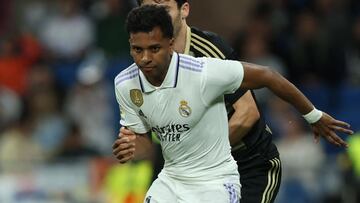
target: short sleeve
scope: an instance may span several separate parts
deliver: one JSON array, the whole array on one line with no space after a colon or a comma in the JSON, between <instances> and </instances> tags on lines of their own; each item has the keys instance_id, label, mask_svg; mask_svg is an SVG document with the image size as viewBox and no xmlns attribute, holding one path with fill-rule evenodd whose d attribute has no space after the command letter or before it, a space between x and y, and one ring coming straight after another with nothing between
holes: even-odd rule
<instances>
[{"instance_id":1,"label":"short sleeve","mask_svg":"<svg viewBox=\"0 0 360 203\"><path fill-rule=\"evenodd\" d=\"M242 82L244 74L243 66L242 66L241 62L233 60L224 60L213 58L204 58L205 62L204 66L205 70L203 75L202 86L202 92L206 103L210 103L214 99L225 94L234 93L240 86Z\"/></svg>"},{"instance_id":2,"label":"short sleeve","mask_svg":"<svg viewBox=\"0 0 360 203\"><path fill-rule=\"evenodd\" d=\"M127 127L136 133L141 134L146 133L150 131L150 128L144 119L137 114L135 108L130 104L126 98L126 96L122 95L116 86L115 90L115 93L117 101L119 105L120 111L120 124Z\"/></svg>"}]
</instances>

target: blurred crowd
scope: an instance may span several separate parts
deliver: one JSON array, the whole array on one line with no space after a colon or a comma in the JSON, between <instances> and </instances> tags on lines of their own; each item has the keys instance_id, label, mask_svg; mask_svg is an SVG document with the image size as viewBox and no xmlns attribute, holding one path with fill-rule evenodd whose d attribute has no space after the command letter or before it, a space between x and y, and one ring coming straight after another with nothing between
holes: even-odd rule
<instances>
[{"instance_id":1,"label":"blurred crowd","mask_svg":"<svg viewBox=\"0 0 360 203\"><path fill-rule=\"evenodd\" d=\"M118 125L118 108L113 93L112 81L117 72L131 63L128 52L127 34L123 26L126 14L129 7L128 2L115 0L97 1L64 0L52 1L33 0L29 1L18 1L2 0L1 34L0 67L1 120L0 124L1 140L0 144L2 167L3 170L15 168L20 169L19 165L12 167L9 160L28 160L36 158L37 161L51 161L61 158L92 156L110 156L112 143L116 136Z\"/></svg>"},{"instance_id":2,"label":"blurred crowd","mask_svg":"<svg viewBox=\"0 0 360 203\"><path fill-rule=\"evenodd\" d=\"M124 22L128 11L137 4L132 0L0 0L0 173L19 171L25 171L40 165L62 161L72 161L84 158L111 157L111 147L119 128L119 112L114 94L113 80L117 73L132 63L128 47L128 36L124 28ZM235 39L229 40L242 60L269 66L296 84L313 102L319 108L351 124L354 131L359 131L360 127L360 43L360 0L258 0L247 16L245 25L239 28ZM283 165L283 181L277 203L345 202L350 203L360 202L360 167L359 154L349 153L354 151L359 152L360 144L351 145L351 150L340 149L324 143L314 144L308 127L297 113L290 107L265 90L256 90L257 99L274 133L274 139L277 143ZM359 135L353 135L354 142L360 143L356 139ZM200 14L200 11L193 11L192 15Z\"/></svg>"}]
</instances>

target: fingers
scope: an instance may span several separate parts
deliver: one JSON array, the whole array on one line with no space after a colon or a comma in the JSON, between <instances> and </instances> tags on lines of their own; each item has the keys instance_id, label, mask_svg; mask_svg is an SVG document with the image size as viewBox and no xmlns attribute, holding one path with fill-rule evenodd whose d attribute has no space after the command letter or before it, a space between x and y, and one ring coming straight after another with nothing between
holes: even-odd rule
<instances>
[{"instance_id":1,"label":"fingers","mask_svg":"<svg viewBox=\"0 0 360 203\"><path fill-rule=\"evenodd\" d=\"M128 153L128 149L129 150L135 151L135 143L121 143L123 144L119 144L117 147L113 148L113 154L115 155L120 154L118 153L124 154Z\"/></svg>"},{"instance_id":2,"label":"fingers","mask_svg":"<svg viewBox=\"0 0 360 203\"><path fill-rule=\"evenodd\" d=\"M330 139L331 137L332 142L330 142L338 146L348 147L348 145L343 139L336 135L337 134L333 131L331 131L330 130L329 135L330 136L326 137Z\"/></svg>"},{"instance_id":3,"label":"fingers","mask_svg":"<svg viewBox=\"0 0 360 203\"><path fill-rule=\"evenodd\" d=\"M331 129L336 131L344 133L350 135L354 133L351 129L344 128L336 125L333 125L329 126Z\"/></svg>"},{"instance_id":4,"label":"fingers","mask_svg":"<svg viewBox=\"0 0 360 203\"><path fill-rule=\"evenodd\" d=\"M113 149L119 146L120 144L133 142L136 138L137 137L123 137L125 138L120 138L114 141L113 145L112 146Z\"/></svg>"},{"instance_id":5,"label":"fingers","mask_svg":"<svg viewBox=\"0 0 360 203\"><path fill-rule=\"evenodd\" d=\"M348 123L343 121L337 120L328 115L327 116L328 120L329 119L327 123L326 121L326 125L333 130L341 132L347 134L353 134L353 131L349 128L352 127Z\"/></svg>"},{"instance_id":6,"label":"fingers","mask_svg":"<svg viewBox=\"0 0 360 203\"><path fill-rule=\"evenodd\" d=\"M134 158L134 153L131 153L122 157L117 157L120 163L123 164Z\"/></svg>"},{"instance_id":7,"label":"fingers","mask_svg":"<svg viewBox=\"0 0 360 203\"><path fill-rule=\"evenodd\" d=\"M315 142L319 142L319 137L321 136L325 138L330 143L340 147L348 147L348 144L336 134L334 130L326 126L317 126L313 128L314 134Z\"/></svg>"},{"instance_id":8,"label":"fingers","mask_svg":"<svg viewBox=\"0 0 360 203\"><path fill-rule=\"evenodd\" d=\"M120 163L124 163L134 158L135 154L134 151L135 153L135 148L127 148L129 149L115 150L114 149L113 154L117 159Z\"/></svg>"},{"instance_id":9,"label":"fingers","mask_svg":"<svg viewBox=\"0 0 360 203\"><path fill-rule=\"evenodd\" d=\"M340 137L335 133L337 132L344 133L350 135L354 132L350 129L350 125L347 123L333 118L329 115L325 113L323 113L323 117L317 122L312 125L315 136L317 134L324 137L327 141L337 146L349 147L348 146L348 144Z\"/></svg>"},{"instance_id":10,"label":"fingers","mask_svg":"<svg viewBox=\"0 0 360 203\"><path fill-rule=\"evenodd\" d=\"M113 151L114 156L118 158L121 157L122 157L135 152L135 148L129 148L125 149L119 150L118 149Z\"/></svg>"},{"instance_id":11,"label":"fingers","mask_svg":"<svg viewBox=\"0 0 360 203\"><path fill-rule=\"evenodd\" d=\"M340 126L344 128L350 129L349 128L351 127L350 124L346 123L346 122L334 119L333 120L333 125Z\"/></svg>"},{"instance_id":12,"label":"fingers","mask_svg":"<svg viewBox=\"0 0 360 203\"><path fill-rule=\"evenodd\" d=\"M348 147L348 144L341 138L335 133L335 131L330 128L315 128L314 130L314 134L318 136L322 136L329 142L337 146L341 147Z\"/></svg>"},{"instance_id":13,"label":"fingers","mask_svg":"<svg viewBox=\"0 0 360 203\"><path fill-rule=\"evenodd\" d=\"M136 137L135 133L125 127L121 127L118 135L118 139L114 142L112 147L113 151L113 155L117 158L120 163L125 163L135 157L135 142Z\"/></svg>"},{"instance_id":14,"label":"fingers","mask_svg":"<svg viewBox=\"0 0 360 203\"><path fill-rule=\"evenodd\" d=\"M121 132L119 135L119 138L116 140L114 142L112 146L113 150L115 148L122 143L126 143L135 141L136 137L136 135L134 134L129 135L125 136L121 135L120 137Z\"/></svg>"},{"instance_id":15,"label":"fingers","mask_svg":"<svg viewBox=\"0 0 360 203\"><path fill-rule=\"evenodd\" d=\"M137 138L136 137L134 134L133 136L127 137L123 137L116 140L115 141L112 147L113 149L112 154L117 158L120 163L124 163L134 158L135 146L135 142L133 141Z\"/></svg>"},{"instance_id":16,"label":"fingers","mask_svg":"<svg viewBox=\"0 0 360 203\"><path fill-rule=\"evenodd\" d=\"M135 148L128 148L130 149L122 150L120 151L114 154L114 155L119 161L123 161L125 158L128 162L129 159L130 161L131 157L132 159L135 151Z\"/></svg>"},{"instance_id":17,"label":"fingers","mask_svg":"<svg viewBox=\"0 0 360 203\"><path fill-rule=\"evenodd\" d=\"M314 140L316 144L317 142L317 145L320 141L320 134L316 131L314 129Z\"/></svg>"},{"instance_id":18,"label":"fingers","mask_svg":"<svg viewBox=\"0 0 360 203\"><path fill-rule=\"evenodd\" d=\"M327 141L337 146L339 146L339 144L330 136L324 136Z\"/></svg>"},{"instance_id":19,"label":"fingers","mask_svg":"<svg viewBox=\"0 0 360 203\"><path fill-rule=\"evenodd\" d=\"M136 135L134 133L134 132L129 129L125 128L127 127L122 127L121 126L120 131L118 135L119 138L126 136Z\"/></svg>"}]
</instances>

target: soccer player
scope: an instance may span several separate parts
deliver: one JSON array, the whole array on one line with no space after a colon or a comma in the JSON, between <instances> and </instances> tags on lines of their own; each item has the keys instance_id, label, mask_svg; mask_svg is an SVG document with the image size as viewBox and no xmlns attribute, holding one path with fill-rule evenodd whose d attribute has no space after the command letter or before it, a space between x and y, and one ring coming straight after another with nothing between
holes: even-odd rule
<instances>
[{"instance_id":1,"label":"soccer player","mask_svg":"<svg viewBox=\"0 0 360 203\"><path fill-rule=\"evenodd\" d=\"M240 181L242 186L243 202L251 203L246 199L252 199L252 202L260 202L264 193L270 193L264 196L264 199L274 199L280 184L281 171L279 154L275 146L271 141L271 136L270 132L266 130L265 124L250 91L246 91L239 90L233 94L224 96L229 120L229 137L233 155L238 164L238 170L240 174ZM189 14L190 6L186 0L138 0L139 5L157 4L165 6L172 19L174 30L174 48L176 52L198 57L204 56L225 59L237 60L237 55L232 48L225 43L226 42L214 33L199 30L195 27L189 27L186 20ZM163 160L161 156L155 156L154 173L155 177L159 173L163 165ZM158 145L154 145L156 150L162 152ZM252 195L245 195L250 192ZM268 186L266 185L271 182Z\"/></svg>"},{"instance_id":2,"label":"soccer player","mask_svg":"<svg viewBox=\"0 0 360 203\"><path fill-rule=\"evenodd\" d=\"M218 81L210 75L215 74L208 71L208 78L203 78L203 62L186 55L181 56L173 51L173 28L171 18L165 8L154 5L140 7L130 12L127 19L126 26L130 36L130 51L135 63L120 73L115 79L116 94L121 112L121 124L136 133L137 139L143 142L141 146L151 145L151 140L145 135L152 131L156 133L161 144L166 165L151 186L146 196L148 202L168 203L173 202L239 202L240 194L240 182L236 163L231 155L228 134L227 116L223 98L224 92L231 92L236 89L239 81L231 85L225 81ZM126 143L121 143L121 137L118 144L120 152ZM123 136L125 141L131 137Z\"/></svg>"},{"instance_id":3,"label":"soccer player","mask_svg":"<svg viewBox=\"0 0 360 203\"><path fill-rule=\"evenodd\" d=\"M229 137L232 148L232 154L238 165L238 170L240 176L242 203L273 203L278 192L281 180L281 163L278 150L272 140L271 130L266 125L262 115L258 109L255 99L252 92L239 89L233 94L224 96L229 120ZM189 27L186 20L190 11L190 6L188 0L137 0L139 5L155 4L164 5L172 18L174 29L174 48L176 52L198 57L204 56L225 59L237 60L237 55L233 49L220 37L214 33L200 30L195 27ZM158 174L158 169L163 167L155 166L154 175ZM160 157L155 157L155 160L159 162Z\"/></svg>"},{"instance_id":4,"label":"soccer player","mask_svg":"<svg viewBox=\"0 0 360 203\"><path fill-rule=\"evenodd\" d=\"M320 134L337 145L348 145L335 133L338 131L350 134L349 124L334 119L327 114L317 110L305 96L292 84L276 72L262 66L236 61L207 58L197 58L173 52L174 48L173 29L170 17L162 6L144 6L132 10L128 16L126 25L130 36L130 50L135 63L120 73L115 79L116 96L122 112L121 124L129 129L121 128L120 137L113 145L113 152L122 164L134 158L147 145L151 145L151 139L145 135L152 131L156 132L161 143L165 164L163 169L148 191L145 202L238 202L239 192L239 184L235 161L230 154L230 146L228 136L227 118L223 95L227 93L231 93L238 89L250 89L267 87L280 97L294 106L312 126L317 138ZM135 141L137 145L135 152Z\"/></svg>"}]
</instances>

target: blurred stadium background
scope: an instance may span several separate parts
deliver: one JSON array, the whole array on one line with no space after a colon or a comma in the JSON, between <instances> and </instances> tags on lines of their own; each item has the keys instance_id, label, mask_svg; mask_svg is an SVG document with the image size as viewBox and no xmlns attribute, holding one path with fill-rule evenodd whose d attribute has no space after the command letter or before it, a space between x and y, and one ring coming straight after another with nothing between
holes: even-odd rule
<instances>
[{"instance_id":1,"label":"blurred stadium background","mask_svg":"<svg viewBox=\"0 0 360 203\"><path fill-rule=\"evenodd\" d=\"M139 203L151 181L153 167L150 161L142 161L121 165L117 164L111 153L111 145L117 134L119 114L113 91L113 77L132 62L129 56L127 35L124 29L124 20L128 11L136 5L134 0L0 0L0 203ZM360 131L360 1L356 0L208 0L191 2L191 14L188 20L189 24L204 29L214 31L222 36L239 52L239 59L270 66L298 85L317 107L351 124L354 132ZM267 91L256 91L259 103L274 133L274 139L280 151L283 164L283 180L276 203L360 203L360 134L346 137L351 146L347 149L340 149L323 142L315 144L307 126L295 110L277 99Z\"/></svg>"}]
</instances>

